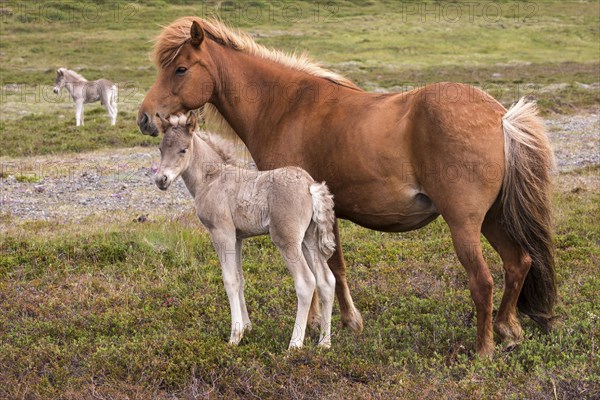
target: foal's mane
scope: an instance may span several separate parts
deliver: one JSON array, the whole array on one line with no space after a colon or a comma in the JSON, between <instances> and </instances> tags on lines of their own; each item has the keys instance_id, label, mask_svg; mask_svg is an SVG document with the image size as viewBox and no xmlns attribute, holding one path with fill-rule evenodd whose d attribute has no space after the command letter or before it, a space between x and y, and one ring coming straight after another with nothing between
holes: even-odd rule
<instances>
[{"instance_id":1,"label":"foal's mane","mask_svg":"<svg viewBox=\"0 0 600 400\"><path fill-rule=\"evenodd\" d=\"M251 36L244 32L228 26L220 20L213 18L207 19L191 16L181 18L166 26L156 39L152 56L153 60L160 68L164 68L172 63L185 43L190 40L190 31L193 20L202 26L207 37L220 45L278 63L289 68L307 73L313 76L322 78L341 86L357 90L361 90L349 79L332 71L321 67L309 58L306 53L299 54L289 53L274 49L270 49L255 42ZM229 138L238 138L235 132L213 104L207 102L202 109L202 116L206 123L207 129Z\"/></svg>"},{"instance_id":2,"label":"foal's mane","mask_svg":"<svg viewBox=\"0 0 600 400\"><path fill-rule=\"evenodd\" d=\"M68 75L80 81L84 81L88 82L86 81L88 80L78 73L72 70L64 68L62 68L64 74Z\"/></svg>"},{"instance_id":3,"label":"foal's mane","mask_svg":"<svg viewBox=\"0 0 600 400\"><path fill-rule=\"evenodd\" d=\"M196 131L195 135L206 143L221 159L225 164L238 166L240 167L246 164L244 160L238 155L237 147L234 142L217 135L211 134L205 131Z\"/></svg>"}]
</instances>

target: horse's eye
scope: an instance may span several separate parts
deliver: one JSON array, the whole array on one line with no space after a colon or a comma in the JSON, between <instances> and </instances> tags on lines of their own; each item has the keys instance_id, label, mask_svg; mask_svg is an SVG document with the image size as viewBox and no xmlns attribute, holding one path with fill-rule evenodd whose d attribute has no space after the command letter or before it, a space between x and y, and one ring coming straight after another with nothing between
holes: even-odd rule
<instances>
[{"instance_id":1,"label":"horse's eye","mask_svg":"<svg viewBox=\"0 0 600 400\"><path fill-rule=\"evenodd\" d=\"M178 75L182 75L186 73L187 69L186 67L178 67L176 70L176 74Z\"/></svg>"},{"instance_id":2,"label":"horse's eye","mask_svg":"<svg viewBox=\"0 0 600 400\"><path fill-rule=\"evenodd\" d=\"M185 154L187 151L187 149L182 149L178 152L181 154Z\"/></svg>"}]
</instances>

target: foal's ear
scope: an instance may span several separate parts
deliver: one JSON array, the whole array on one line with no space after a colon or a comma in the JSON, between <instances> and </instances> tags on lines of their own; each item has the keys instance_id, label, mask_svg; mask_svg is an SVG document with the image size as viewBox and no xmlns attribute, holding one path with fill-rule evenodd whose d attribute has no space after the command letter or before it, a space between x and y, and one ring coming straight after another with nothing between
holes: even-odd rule
<instances>
[{"instance_id":1,"label":"foal's ear","mask_svg":"<svg viewBox=\"0 0 600 400\"><path fill-rule=\"evenodd\" d=\"M160 131L164 133L170 125L169 121L168 120L163 118L159 113L156 113L156 117L158 121L158 126Z\"/></svg>"},{"instance_id":2,"label":"foal's ear","mask_svg":"<svg viewBox=\"0 0 600 400\"><path fill-rule=\"evenodd\" d=\"M188 133L191 133L195 131L197 127L197 118L194 112L190 112L188 116L187 117L186 126Z\"/></svg>"},{"instance_id":3,"label":"foal's ear","mask_svg":"<svg viewBox=\"0 0 600 400\"><path fill-rule=\"evenodd\" d=\"M190 42L193 47L198 48L204 39L205 35L204 31L200 25L195 21L192 22L190 33L191 37L191 38Z\"/></svg>"},{"instance_id":4,"label":"foal's ear","mask_svg":"<svg viewBox=\"0 0 600 400\"><path fill-rule=\"evenodd\" d=\"M57 72L57 75L62 75L64 71L64 69L62 68L58 68L56 72Z\"/></svg>"}]
</instances>

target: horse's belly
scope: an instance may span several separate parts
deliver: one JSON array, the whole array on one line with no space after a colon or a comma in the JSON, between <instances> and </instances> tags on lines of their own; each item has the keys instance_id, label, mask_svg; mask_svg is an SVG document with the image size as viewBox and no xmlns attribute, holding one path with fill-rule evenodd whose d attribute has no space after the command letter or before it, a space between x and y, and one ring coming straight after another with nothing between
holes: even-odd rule
<instances>
[{"instance_id":1,"label":"horse's belly","mask_svg":"<svg viewBox=\"0 0 600 400\"><path fill-rule=\"evenodd\" d=\"M349 205L338 196L336 204L336 213L338 217L350 220L364 227L381 231L398 232L408 231L420 228L435 219L440 214L432 202L424 193L412 190L412 194L405 192L393 194L389 193L378 196L373 195L371 199L363 199L355 198Z\"/></svg>"}]
</instances>

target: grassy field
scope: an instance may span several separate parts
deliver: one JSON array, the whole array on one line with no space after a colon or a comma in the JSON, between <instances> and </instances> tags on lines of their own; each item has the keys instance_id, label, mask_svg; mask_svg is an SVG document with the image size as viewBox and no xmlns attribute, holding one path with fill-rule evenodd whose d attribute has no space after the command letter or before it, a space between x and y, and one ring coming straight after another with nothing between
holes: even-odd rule
<instances>
[{"instance_id":1,"label":"grassy field","mask_svg":"<svg viewBox=\"0 0 600 400\"><path fill-rule=\"evenodd\" d=\"M80 224L17 220L1 210L0 221L0 399L343 398L591 399L600 397L600 273L600 201L597 166L558 175L555 197L559 327L546 336L529 319L522 319L526 338L518 348L504 353L499 343L493 361L475 358L475 319L465 274L454 253L446 224L440 218L419 231L402 234L385 234L342 223L342 236L353 297L365 320L365 330L359 337L340 327L338 308L334 309L333 348L327 351L317 350L313 336L302 351L286 351L294 320L296 302L292 281L269 238L251 239L245 246L246 297L254 328L236 348L228 346L229 309L215 252L194 216L186 212L141 223L97 215ZM370 90L400 90L440 80L464 81L483 87L507 105L528 92L538 98L546 115L598 109L600 72L599 1L463 3L457 2L336 1L319 4L299 1L205 2L205 6L163 2L6 2L0 3L0 109L1 163L17 157L78 152L108 147L156 146L158 140L140 135L135 125L136 108L156 75L147 55L161 26L180 16L216 12L221 18L255 34L259 43L292 51L309 51L314 58ZM58 66L76 69L89 79L104 77L120 82L119 121L113 129L100 105L86 107L86 127L75 129L73 107L65 93L57 97L50 92ZM498 305L503 286L501 261L486 243L485 249L496 287L494 304ZM572 182L593 181L592 190Z\"/></svg>"}]
</instances>

